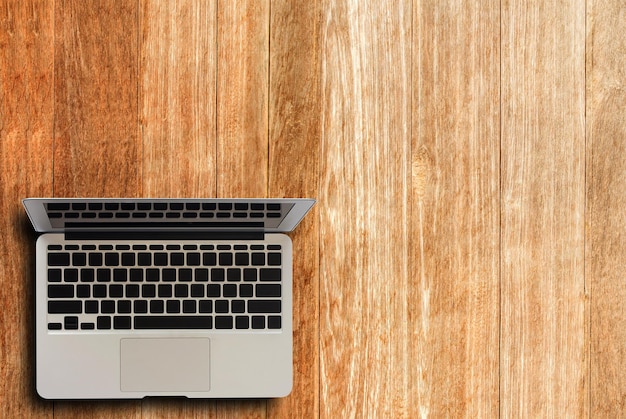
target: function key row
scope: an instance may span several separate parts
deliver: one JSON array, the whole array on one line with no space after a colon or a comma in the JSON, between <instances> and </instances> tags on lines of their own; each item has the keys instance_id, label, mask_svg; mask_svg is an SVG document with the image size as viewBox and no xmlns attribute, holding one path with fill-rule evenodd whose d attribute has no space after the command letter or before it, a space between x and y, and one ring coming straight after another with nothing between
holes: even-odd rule
<instances>
[{"instance_id":1,"label":"function key row","mask_svg":"<svg viewBox=\"0 0 626 419\"><path fill-rule=\"evenodd\" d=\"M182 218L188 219L203 218L265 218L281 218L281 212L215 212L97 212L47 212L48 217L52 219L59 219L63 218L70 219L76 219L80 218L87 219L127 219L131 218L140 219L144 219L148 218L155 219L167 219L174 220Z\"/></svg>"},{"instance_id":2,"label":"function key row","mask_svg":"<svg viewBox=\"0 0 626 419\"><path fill-rule=\"evenodd\" d=\"M281 211L281 203L230 203L226 202L218 203L208 203L190 202L186 203L178 202L157 202L153 203L149 202L103 202L77 202L69 203L55 202L46 204L48 211L67 211L71 210L80 211L88 210L93 211L116 211L120 210L125 211L131 211L135 210L146 211L168 211L166 210L179 211L185 210L192 211L204 210L207 211L213 211L217 210L224 211L245 211L249 210L256 211Z\"/></svg>"},{"instance_id":3,"label":"function key row","mask_svg":"<svg viewBox=\"0 0 626 419\"><path fill-rule=\"evenodd\" d=\"M151 245L138 244L134 245L120 244L114 246L106 244L96 245L85 244L81 246L72 244L66 244L65 246L58 244L50 244L46 249L53 251L65 250L70 251L81 250L139 250L181 250L230 250L281 250L281 245L271 244L266 246L262 245L213 245L207 244L203 245L187 244L183 245L173 244L164 245L160 244L149 244Z\"/></svg>"}]
</instances>

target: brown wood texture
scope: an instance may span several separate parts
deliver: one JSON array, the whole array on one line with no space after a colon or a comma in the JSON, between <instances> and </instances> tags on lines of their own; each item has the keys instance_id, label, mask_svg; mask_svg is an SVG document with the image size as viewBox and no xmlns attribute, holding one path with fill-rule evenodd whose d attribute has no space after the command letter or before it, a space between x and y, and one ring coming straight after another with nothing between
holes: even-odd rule
<instances>
[{"instance_id":1,"label":"brown wood texture","mask_svg":"<svg viewBox=\"0 0 626 419\"><path fill-rule=\"evenodd\" d=\"M622 215L626 192L625 43L626 8L620 0L553 1L489 0L485 2L435 1L271 0L236 2L221 0L132 1L100 0L0 0L0 260L0 417L330 417L623 417L626 412L624 277L626 218ZM313 197L319 202L294 233L294 389L287 398L272 400L52 402L39 399L34 390L33 291L34 238L19 200L34 196Z\"/></svg>"}]
</instances>

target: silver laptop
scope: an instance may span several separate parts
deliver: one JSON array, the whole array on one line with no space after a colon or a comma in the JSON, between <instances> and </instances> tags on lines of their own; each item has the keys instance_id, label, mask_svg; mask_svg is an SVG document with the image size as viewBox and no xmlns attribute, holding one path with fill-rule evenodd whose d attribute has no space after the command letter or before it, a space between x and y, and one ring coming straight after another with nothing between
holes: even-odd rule
<instances>
[{"instance_id":1,"label":"silver laptop","mask_svg":"<svg viewBox=\"0 0 626 419\"><path fill-rule=\"evenodd\" d=\"M292 244L285 232L292 231L314 204L312 199L99 199L31 198L22 200L34 229L41 233L36 242L36 383L38 394L45 399L96 399L143 398L147 396L180 396L192 398L261 398L286 396L292 388Z\"/></svg>"}]
</instances>

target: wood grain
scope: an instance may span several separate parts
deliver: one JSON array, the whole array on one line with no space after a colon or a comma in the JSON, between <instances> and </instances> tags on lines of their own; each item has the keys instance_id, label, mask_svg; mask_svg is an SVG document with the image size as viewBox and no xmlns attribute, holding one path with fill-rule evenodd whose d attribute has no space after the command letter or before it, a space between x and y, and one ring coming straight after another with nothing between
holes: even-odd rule
<instances>
[{"instance_id":1,"label":"wood grain","mask_svg":"<svg viewBox=\"0 0 626 419\"><path fill-rule=\"evenodd\" d=\"M139 196L139 142L137 128L137 4L132 2L120 2L113 0L100 0L88 3L76 0L59 0L55 5L55 137L54 160L54 191L57 196Z\"/></svg>"},{"instance_id":2,"label":"wood grain","mask_svg":"<svg viewBox=\"0 0 626 419\"><path fill-rule=\"evenodd\" d=\"M217 189L219 197L265 197L267 193L268 165L268 109L269 51L269 1L247 0L242 2L218 1L218 30L217 133L218 137L217 150Z\"/></svg>"},{"instance_id":3,"label":"wood grain","mask_svg":"<svg viewBox=\"0 0 626 419\"><path fill-rule=\"evenodd\" d=\"M587 284L590 289L590 381L591 417L623 417L626 413L626 377L623 366L626 362L626 332L624 326L626 319L626 289L624 285L626 270L623 263L626 255L626 218L625 214L626 202L626 129L624 114L626 107L626 41L622 35L626 29L626 10L621 2L605 2L589 1L588 6L589 13L587 49L587 187L588 201L586 222L587 226Z\"/></svg>"},{"instance_id":4,"label":"wood grain","mask_svg":"<svg viewBox=\"0 0 626 419\"><path fill-rule=\"evenodd\" d=\"M453 1L436 2L418 1L413 10L413 100L410 209L410 286L409 290L411 338L410 392L416 396L412 417L420 416L449 417L494 417L498 416L499 338L499 309L500 130L500 18L499 1L465 3Z\"/></svg>"},{"instance_id":5,"label":"wood grain","mask_svg":"<svg viewBox=\"0 0 626 419\"><path fill-rule=\"evenodd\" d=\"M502 5L502 50L501 251L501 412L503 417L584 417L587 410L586 389L587 372L585 326L584 247L585 175L585 61L585 10L582 2L560 3L504 1Z\"/></svg>"},{"instance_id":6,"label":"wood grain","mask_svg":"<svg viewBox=\"0 0 626 419\"><path fill-rule=\"evenodd\" d=\"M137 86L138 50L137 46L138 20L137 4L112 0L87 3L77 0L64 0L55 2L55 111L54 190L55 196L139 196L141 192L138 127ZM140 417L142 403L133 401L110 404L95 402L54 402L54 416L82 418Z\"/></svg>"},{"instance_id":7,"label":"wood grain","mask_svg":"<svg viewBox=\"0 0 626 419\"><path fill-rule=\"evenodd\" d=\"M409 255L407 229L411 100L410 47L411 10L408 4L378 3L364 7L358 2L323 2L321 74L322 92L321 116L322 120L320 167L320 353L320 417L409 417L414 404L409 389L410 372L414 367L408 351L414 343L409 322L410 298L408 263Z\"/></svg>"},{"instance_id":8,"label":"wood grain","mask_svg":"<svg viewBox=\"0 0 626 419\"><path fill-rule=\"evenodd\" d=\"M34 277L33 262L34 254L33 237L20 200L29 196L52 195L53 87L53 44L54 10L49 2L26 1L15 4L0 3L0 235L0 304L2 308L0 312L0 417L7 418L23 416L52 417L52 403L44 402L35 395L34 368L34 318L30 303L34 301L33 288Z\"/></svg>"},{"instance_id":9,"label":"wood grain","mask_svg":"<svg viewBox=\"0 0 626 419\"><path fill-rule=\"evenodd\" d=\"M216 91L217 55L216 34L217 22L216 1L190 0L186 1L166 2L142 1L139 8L140 36L139 91L141 131L143 148L142 167L143 196L174 197L209 197L215 195L216 186Z\"/></svg>"},{"instance_id":10,"label":"wood grain","mask_svg":"<svg viewBox=\"0 0 626 419\"><path fill-rule=\"evenodd\" d=\"M273 197L302 197L317 198L319 186L319 155L321 126L320 111L320 41L321 9L317 1L272 1L270 29L269 142L269 177L268 194ZM290 397L268 401L268 417L314 418L319 416L319 244L317 207L308 214L292 235L293 243L293 313L294 379L293 388Z\"/></svg>"}]
</instances>

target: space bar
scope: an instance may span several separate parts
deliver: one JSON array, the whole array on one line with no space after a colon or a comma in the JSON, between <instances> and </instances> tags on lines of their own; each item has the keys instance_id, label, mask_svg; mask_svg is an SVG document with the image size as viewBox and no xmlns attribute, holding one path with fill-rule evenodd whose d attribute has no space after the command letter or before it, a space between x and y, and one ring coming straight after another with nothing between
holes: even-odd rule
<instances>
[{"instance_id":1,"label":"space bar","mask_svg":"<svg viewBox=\"0 0 626 419\"><path fill-rule=\"evenodd\" d=\"M134 328L137 329L212 329L212 316L134 316Z\"/></svg>"}]
</instances>

